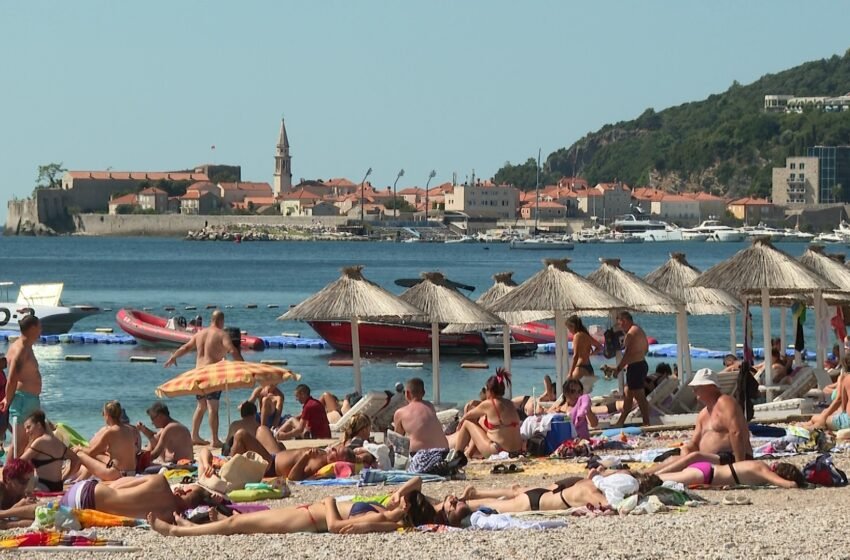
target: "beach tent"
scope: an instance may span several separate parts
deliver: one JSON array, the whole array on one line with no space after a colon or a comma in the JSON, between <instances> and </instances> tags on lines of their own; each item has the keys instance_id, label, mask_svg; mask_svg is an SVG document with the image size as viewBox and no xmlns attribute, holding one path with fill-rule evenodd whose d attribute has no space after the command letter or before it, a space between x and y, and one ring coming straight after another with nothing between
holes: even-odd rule
<instances>
[{"instance_id":1,"label":"beach tent","mask_svg":"<svg viewBox=\"0 0 850 560\"><path fill-rule=\"evenodd\" d=\"M447 281L441 272L426 272L421 274L422 281L409 288L398 297L415 308L422 310L432 327L432 364L433 398L435 403L440 403L440 383L439 360L440 324L463 325L471 329L484 329L505 324L501 318L464 296Z\"/></svg>"},{"instance_id":2,"label":"beach tent","mask_svg":"<svg viewBox=\"0 0 850 560\"><path fill-rule=\"evenodd\" d=\"M640 313L667 314L676 314L682 304L677 300L656 288L636 275L620 267L620 259L600 258L600 267L588 276L588 280L598 287L624 302L628 308ZM681 337L682 329L677 327L677 355L681 355L689 350ZM624 375L619 376L620 392L624 387ZM684 373L680 367L679 375L683 377ZM680 320L677 325L681 325Z\"/></svg>"},{"instance_id":3,"label":"beach tent","mask_svg":"<svg viewBox=\"0 0 850 560\"><path fill-rule=\"evenodd\" d=\"M680 385L686 384L691 374L690 347L688 340L688 332L687 315L730 315L731 352L735 352L735 313L741 309L741 303L732 295L722 290L690 286L699 275L699 271L688 263L684 253L676 252L670 254L670 259L645 277L646 281L662 292L678 300L677 312L677 339L681 345L677 355Z\"/></svg>"},{"instance_id":4,"label":"beach tent","mask_svg":"<svg viewBox=\"0 0 850 560\"><path fill-rule=\"evenodd\" d=\"M541 312L550 313L555 317L556 351L556 368L559 388L563 385L566 375L567 339L565 321L565 315L571 313L586 315L603 316L611 310L629 308L624 302L601 289L567 267L569 259L545 259L543 269L490 305L490 309L497 313L512 312Z\"/></svg>"},{"instance_id":5,"label":"beach tent","mask_svg":"<svg viewBox=\"0 0 850 560\"><path fill-rule=\"evenodd\" d=\"M756 238L750 246L708 269L693 282L692 286L720 289L735 295L740 299L758 295L762 309L763 325L763 337L765 352L765 371L771 372L771 348L770 299L772 295L778 296L800 294L812 294L815 306L816 324L820 322L818 308L822 310L821 299L824 290L838 290L835 284L813 272L789 255L775 248L767 238ZM772 396L773 385L772 376L766 375L765 384L768 389L768 398Z\"/></svg>"},{"instance_id":6,"label":"beach tent","mask_svg":"<svg viewBox=\"0 0 850 560\"><path fill-rule=\"evenodd\" d=\"M350 322L352 334L352 347L355 391L362 394L362 383L359 332L359 321L364 320L386 320L406 322L424 322L426 315L420 310L365 278L362 273L363 266L343 267L341 277L279 317L278 320L322 321L337 321Z\"/></svg>"}]
</instances>

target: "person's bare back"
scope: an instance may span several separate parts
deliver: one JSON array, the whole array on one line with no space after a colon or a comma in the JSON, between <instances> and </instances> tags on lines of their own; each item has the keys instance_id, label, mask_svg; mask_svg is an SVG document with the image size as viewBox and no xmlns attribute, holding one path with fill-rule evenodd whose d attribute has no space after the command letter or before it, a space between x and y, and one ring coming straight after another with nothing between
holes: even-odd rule
<instances>
[{"instance_id":1,"label":"person's bare back","mask_svg":"<svg viewBox=\"0 0 850 560\"><path fill-rule=\"evenodd\" d=\"M175 421L173 421L159 431L157 443L157 447L160 451L152 460L161 459L165 462L174 462L184 459L192 460L194 456L193 444L190 432L186 427Z\"/></svg>"},{"instance_id":2,"label":"person's bare back","mask_svg":"<svg viewBox=\"0 0 850 560\"><path fill-rule=\"evenodd\" d=\"M231 350L233 346L228 333L221 329L214 326L210 326L195 335L197 352L196 357L196 367L200 367L218 362L223 360Z\"/></svg>"},{"instance_id":3,"label":"person's bare back","mask_svg":"<svg viewBox=\"0 0 850 560\"><path fill-rule=\"evenodd\" d=\"M120 471L129 472L135 471L136 467L136 463L137 431L132 427L126 424L118 424L107 427L103 437L106 441L107 451L114 467Z\"/></svg>"},{"instance_id":4,"label":"person's bare back","mask_svg":"<svg viewBox=\"0 0 850 560\"><path fill-rule=\"evenodd\" d=\"M410 453L425 449L446 449L449 445L433 406L429 401L412 401L398 409L394 416L394 423L397 431L402 434L407 435L410 440Z\"/></svg>"}]
</instances>

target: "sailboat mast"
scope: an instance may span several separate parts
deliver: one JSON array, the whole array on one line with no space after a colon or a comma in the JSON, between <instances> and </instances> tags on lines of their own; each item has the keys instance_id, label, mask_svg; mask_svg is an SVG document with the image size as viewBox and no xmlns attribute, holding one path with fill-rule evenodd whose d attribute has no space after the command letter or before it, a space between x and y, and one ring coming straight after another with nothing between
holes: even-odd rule
<instances>
[{"instance_id":1,"label":"sailboat mast","mask_svg":"<svg viewBox=\"0 0 850 560\"><path fill-rule=\"evenodd\" d=\"M535 202L535 234L536 236L539 230L539 192L540 172L540 168L541 150L539 147L537 160L536 173Z\"/></svg>"}]
</instances>

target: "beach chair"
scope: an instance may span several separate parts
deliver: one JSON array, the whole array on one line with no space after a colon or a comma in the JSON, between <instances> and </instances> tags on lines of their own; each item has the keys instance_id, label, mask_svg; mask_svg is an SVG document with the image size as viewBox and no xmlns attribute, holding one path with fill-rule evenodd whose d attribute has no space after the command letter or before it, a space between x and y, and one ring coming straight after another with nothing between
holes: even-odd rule
<instances>
[{"instance_id":1,"label":"beach chair","mask_svg":"<svg viewBox=\"0 0 850 560\"><path fill-rule=\"evenodd\" d=\"M390 404L392 396L383 391L370 391L359 400L336 422L329 425L333 433L341 433L345 428L353 415L359 412L365 414L372 420L379 412Z\"/></svg>"},{"instance_id":2,"label":"beach chair","mask_svg":"<svg viewBox=\"0 0 850 560\"><path fill-rule=\"evenodd\" d=\"M776 397L769 401L774 402L796 399L805 397L807 393L818 385L818 379L813 368L806 366L802 366L795 371L792 383L784 388ZM766 387L760 385L760 390L766 390Z\"/></svg>"},{"instance_id":3,"label":"beach chair","mask_svg":"<svg viewBox=\"0 0 850 560\"><path fill-rule=\"evenodd\" d=\"M398 433L392 430L388 430L386 434L385 443L389 446L393 453L393 464L395 469L404 469L409 461L410 451L410 442L409 438Z\"/></svg>"},{"instance_id":4,"label":"beach chair","mask_svg":"<svg viewBox=\"0 0 850 560\"><path fill-rule=\"evenodd\" d=\"M650 409L650 415L654 414L660 416L671 413L667 402L676 391L678 387L679 381L671 377L667 377L651 392L647 395L647 399ZM635 422L640 420L640 411L637 407L628 414L626 421L628 423Z\"/></svg>"}]
</instances>

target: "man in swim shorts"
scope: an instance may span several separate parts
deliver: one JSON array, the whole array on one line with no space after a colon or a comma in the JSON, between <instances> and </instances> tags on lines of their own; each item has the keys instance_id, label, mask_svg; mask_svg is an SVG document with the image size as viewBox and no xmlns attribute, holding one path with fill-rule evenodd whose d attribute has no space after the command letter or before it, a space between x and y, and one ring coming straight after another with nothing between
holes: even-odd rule
<instances>
[{"instance_id":1,"label":"man in swim shorts","mask_svg":"<svg viewBox=\"0 0 850 560\"><path fill-rule=\"evenodd\" d=\"M644 425L650 425L650 413L645 391L645 383L649 368L645 358L648 351L648 340L643 330L634 323L632 316L628 311L620 311L617 315L618 326L625 335L623 343L623 356L619 363L615 366L618 373L625 368L626 372L626 385L622 412L620 418L612 427L619 427L623 426L636 400L641 413Z\"/></svg>"},{"instance_id":2,"label":"man in swim shorts","mask_svg":"<svg viewBox=\"0 0 850 560\"><path fill-rule=\"evenodd\" d=\"M38 341L41 334L41 323L34 315L28 314L20 319L19 324L21 336L10 346L7 357L9 368L9 373L5 393L0 401L0 412L8 411L10 420L21 428L17 430L15 451L18 457L26 446L27 436L22 427L24 422L31 414L40 409L40 394L42 390L42 378L40 374L39 365L32 349L34 344Z\"/></svg>"}]
</instances>

